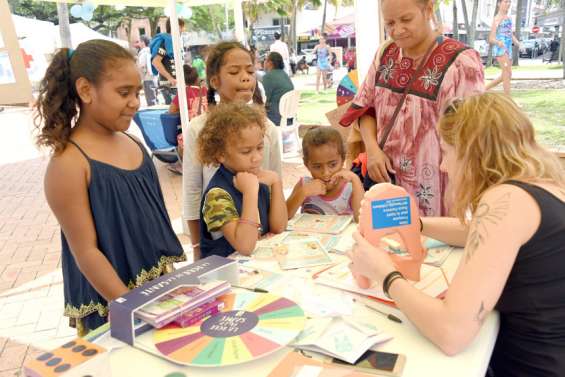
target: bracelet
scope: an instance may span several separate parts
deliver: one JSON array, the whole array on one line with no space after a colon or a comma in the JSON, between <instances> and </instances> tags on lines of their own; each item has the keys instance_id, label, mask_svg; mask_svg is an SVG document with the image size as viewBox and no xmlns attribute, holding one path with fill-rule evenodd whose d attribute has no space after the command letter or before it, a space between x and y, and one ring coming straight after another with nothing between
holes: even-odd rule
<instances>
[{"instance_id":1,"label":"bracelet","mask_svg":"<svg viewBox=\"0 0 565 377\"><path fill-rule=\"evenodd\" d=\"M424 231L423 230L423 222L421 218L422 217L419 217L420 227L420 232Z\"/></svg>"},{"instance_id":2,"label":"bracelet","mask_svg":"<svg viewBox=\"0 0 565 377\"><path fill-rule=\"evenodd\" d=\"M260 228L261 226L260 224L251 220L244 219L240 218L239 220L238 218L238 223L245 224L247 224L253 226L257 228Z\"/></svg>"},{"instance_id":3,"label":"bracelet","mask_svg":"<svg viewBox=\"0 0 565 377\"><path fill-rule=\"evenodd\" d=\"M200 247L200 243L195 243L197 244L193 244L191 245L193 249L199 247Z\"/></svg>"},{"instance_id":4,"label":"bracelet","mask_svg":"<svg viewBox=\"0 0 565 377\"><path fill-rule=\"evenodd\" d=\"M389 290L392 283L394 281L398 279L405 279L403 275L398 271L393 271L387 275L383 281L383 291L386 296L391 299L392 299L389 294Z\"/></svg>"}]
</instances>

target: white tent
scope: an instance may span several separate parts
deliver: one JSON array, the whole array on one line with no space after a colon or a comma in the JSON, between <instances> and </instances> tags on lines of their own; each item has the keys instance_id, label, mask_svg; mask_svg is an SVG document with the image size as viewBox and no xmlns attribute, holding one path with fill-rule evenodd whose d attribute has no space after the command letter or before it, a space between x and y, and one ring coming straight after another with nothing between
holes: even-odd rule
<instances>
[{"instance_id":1,"label":"white tent","mask_svg":"<svg viewBox=\"0 0 565 377\"><path fill-rule=\"evenodd\" d=\"M130 47L128 41L123 40L109 37L94 30L90 28L81 22L70 24L70 29L72 48L76 48L80 43L90 40L95 39L102 39L111 41L116 43L127 49ZM60 35L58 26L55 26L56 34L57 46L60 47L61 46Z\"/></svg>"}]
</instances>

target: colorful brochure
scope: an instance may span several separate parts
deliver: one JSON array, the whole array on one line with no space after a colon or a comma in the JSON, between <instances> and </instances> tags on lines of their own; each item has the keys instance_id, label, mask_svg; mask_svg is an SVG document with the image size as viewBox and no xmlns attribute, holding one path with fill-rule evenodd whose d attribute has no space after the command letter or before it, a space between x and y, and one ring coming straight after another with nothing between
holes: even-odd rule
<instances>
[{"instance_id":1,"label":"colorful brochure","mask_svg":"<svg viewBox=\"0 0 565 377\"><path fill-rule=\"evenodd\" d=\"M319 215L302 213L295 219L289 222L288 227L289 230L304 232L308 232L330 234L338 234L342 232L352 220L352 216L324 215Z\"/></svg>"},{"instance_id":2,"label":"colorful brochure","mask_svg":"<svg viewBox=\"0 0 565 377\"><path fill-rule=\"evenodd\" d=\"M332 260L318 239L311 237L305 237L289 242L285 242L273 248L273 253L279 264L280 268L284 270L331 264Z\"/></svg>"}]
</instances>

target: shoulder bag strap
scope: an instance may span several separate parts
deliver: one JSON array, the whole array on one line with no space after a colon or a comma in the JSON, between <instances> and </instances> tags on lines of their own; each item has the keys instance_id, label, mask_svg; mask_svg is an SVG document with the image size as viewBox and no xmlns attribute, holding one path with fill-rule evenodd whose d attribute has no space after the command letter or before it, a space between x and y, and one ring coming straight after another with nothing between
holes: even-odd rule
<instances>
[{"instance_id":1,"label":"shoulder bag strap","mask_svg":"<svg viewBox=\"0 0 565 377\"><path fill-rule=\"evenodd\" d=\"M442 40L439 36L430 46L427 51L424 57L420 63L414 75L410 79L404 90L401 98L395 110L391 119L386 127L382 138L378 145L382 151L395 124L400 110L404 103L408 93L413 83L416 79L421 73L428 59L436 44L436 43L441 44ZM376 86L377 80L377 74L375 84Z\"/></svg>"}]
</instances>

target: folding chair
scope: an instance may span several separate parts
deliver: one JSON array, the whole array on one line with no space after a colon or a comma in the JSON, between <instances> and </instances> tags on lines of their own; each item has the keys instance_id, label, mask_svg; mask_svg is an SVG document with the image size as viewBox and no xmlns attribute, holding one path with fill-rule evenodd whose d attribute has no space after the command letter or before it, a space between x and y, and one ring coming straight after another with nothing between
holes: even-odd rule
<instances>
[{"instance_id":1,"label":"folding chair","mask_svg":"<svg viewBox=\"0 0 565 377\"><path fill-rule=\"evenodd\" d=\"M145 109L137 112L134 117L134 121L141 131L145 142L151 152L151 158L155 157L159 160L166 163L174 163L180 160L177 149L177 131L178 127L181 123L179 114L169 114L166 109Z\"/></svg>"},{"instance_id":2,"label":"folding chair","mask_svg":"<svg viewBox=\"0 0 565 377\"><path fill-rule=\"evenodd\" d=\"M301 157L301 148L298 130L299 130L299 124L297 118L298 109L300 97L300 93L297 89L284 94L281 98L279 104L279 110L281 117L279 128L279 137L281 149L281 160L291 162L296 162L296 157Z\"/></svg>"}]
</instances>

